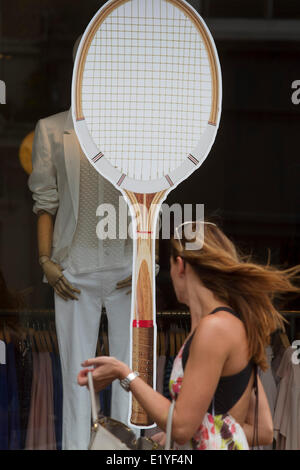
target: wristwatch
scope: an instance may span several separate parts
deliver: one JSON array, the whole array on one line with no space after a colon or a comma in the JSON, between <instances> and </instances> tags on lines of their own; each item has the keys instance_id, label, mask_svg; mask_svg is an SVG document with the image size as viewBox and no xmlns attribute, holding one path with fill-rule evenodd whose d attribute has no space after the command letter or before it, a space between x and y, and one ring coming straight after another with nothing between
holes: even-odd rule
<instances>
[{"instance_id":1,"label":"wristwatch","mask_svg":"<svg viewBox=\"0 0 300 470\"><path fill-rule=\"evenodd\" d=\"M124 390L126 390L128 393L130 390L130 384L135 378L139 376L139 373L137 372L131 372L128 376L121 380L120 379L120 384Z\"/></svg>"}]
</instances>

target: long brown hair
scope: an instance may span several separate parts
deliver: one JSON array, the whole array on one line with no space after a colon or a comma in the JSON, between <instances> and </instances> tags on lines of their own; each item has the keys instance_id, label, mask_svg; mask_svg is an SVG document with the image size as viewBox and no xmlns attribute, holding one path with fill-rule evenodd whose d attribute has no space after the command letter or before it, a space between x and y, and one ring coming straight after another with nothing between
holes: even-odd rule
<instances>
[{"instance_id":1,"label":"long brown hair","mask_svg":"<svg viewBox=\"0 0 300 470\"><path fill-rule=\"evenodd\" d=\"M178 255L195 270L204 286L212 291L218 299L229 305L240 315L245 326L248 340L249 356L262 370L266 370L268 366L265 349L270 342L271 334L279 329L284 330L284 318L276 309L273 303L275 298L289 292L300 294L300 288L292 283L300 272L300 265L284 270L277 269L269 264L263 265L253 262L249 256L245 257L216 224L205 223L202 227L204 238L202 237L203 245L201 249L185 249L186 244L194 241L185 237L184 230L181 239L171 238L171 255L175 261ZM192 230L195 235L195 243L199 237L197 230L198 224L193 223Z\"/></svg>"}]
</instances>

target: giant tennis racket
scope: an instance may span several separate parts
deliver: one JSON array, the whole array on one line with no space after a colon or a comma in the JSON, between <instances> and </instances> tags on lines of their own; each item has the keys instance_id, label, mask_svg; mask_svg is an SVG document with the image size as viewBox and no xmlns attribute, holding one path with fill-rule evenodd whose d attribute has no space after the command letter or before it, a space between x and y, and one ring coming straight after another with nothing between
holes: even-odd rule
<instances>
[{"instance_id":1,"label":"giant tennis racket","mask_svg":"<svg viewBox=\"0 0 300 470\"><path fill-rule=\"evenodd\" d=\"M78 50L74 69L72 89L72 110L75 129L84 153L97 170L121 191L130 207L135 229L132 292L131 362L133 370L137 370L147 383L155 387L155 356L156 346L154 251L157 216L162 202L170 191L200 166L208 154L215 138L220 118L221 102L221 75L216 49L210 33L198 13L184 0L111 0L102 7L89 24L83 36ZM151 425L151 421L133 398L131 416L131 423L141 428Z\"/></svg>"}]
</instances>

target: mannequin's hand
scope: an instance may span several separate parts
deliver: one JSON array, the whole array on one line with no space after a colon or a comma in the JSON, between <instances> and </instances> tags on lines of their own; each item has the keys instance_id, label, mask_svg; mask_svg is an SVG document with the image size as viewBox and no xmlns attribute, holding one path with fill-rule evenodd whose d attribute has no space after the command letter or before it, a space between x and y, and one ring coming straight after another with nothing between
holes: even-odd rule
<instances>
[{"instance_id":1,"label":"mannequin's hand","mask_svg":"<svg viewBox=\"0 0 300 470\"><path fill-rule=\"evenodd\" d=\"M123 280L119 281L116 285L116 288L119 289L127 287L130 287L131 289L132 281L132 277L131 275L129 276ZM131 292L130 290L129 292Z\"/></svg>"},{"instance_id":2,"label":"mannequin's hand","mask_svg":"<svg viewBox=\"0 0 300 470\"><path fill-rule=\"evenodd\" d=\"M77 289L70 284L65 277L62 272L61 266L54 262L49 260L44 263L42 267L45 275L49 284L53 287L56 294L65 300L73 299L74 300L78 300L74 293L80 294L80 290Z\"/></svg>"},{"instance_id":3,"label":"mannequin's hand","mask_svg":"<svg viewBox=\"0 0 300 470\"><path fill-rule=\"evenodd\" d=\"M84 369L79 372L77 380L80 386L88 386L88 380L87 376L89 371L92 371L93 380L96 393L104 389L109 385L116 379L121 379L126 377L131 371L127 365L113 357L107 356L101 356L91 359L87 360L82 363L82 367L89 367L89 369ZM94 365L94 369L92 368Z\"/></svg>"}]
</instances>

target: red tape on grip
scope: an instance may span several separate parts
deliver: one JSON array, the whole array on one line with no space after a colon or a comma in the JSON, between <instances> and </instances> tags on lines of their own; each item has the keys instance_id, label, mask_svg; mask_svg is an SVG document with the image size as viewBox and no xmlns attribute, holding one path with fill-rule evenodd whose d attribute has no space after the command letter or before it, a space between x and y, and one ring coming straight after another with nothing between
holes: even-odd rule
<instances>
[{"instance_id":1,"label":"red tape on grip","mask_svg":"<svg viewBox=\"0 0 300 470\"><path fill-rule=\"evenodd\" d=\"M151 320L133 320L133 327L136 328L152 328L153 326L153 321Z\"/></svg>"}]
</instances>

